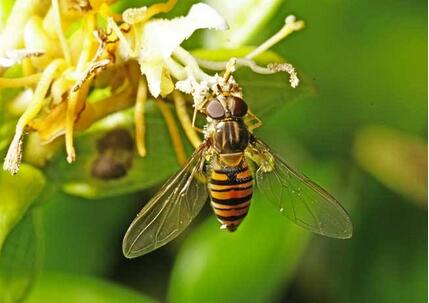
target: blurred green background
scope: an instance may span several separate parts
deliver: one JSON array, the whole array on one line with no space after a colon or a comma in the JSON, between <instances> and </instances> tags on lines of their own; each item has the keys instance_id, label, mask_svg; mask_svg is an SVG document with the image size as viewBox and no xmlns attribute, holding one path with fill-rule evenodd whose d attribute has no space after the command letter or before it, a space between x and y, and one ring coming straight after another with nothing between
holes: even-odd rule
<instances>
[{"instance_id":1,"label":"blurred green background","mask_svg":"<svg viewBox=\"0 0 429 303\"><path fill-rule=\"evenodd\" d=\"M124 258L121 251L122 236L137 212L156 190L161 182L178 168L169 142L159 138L167 132L158 122L156 107L149 104L149 151L149 158L142 162L140 171L112 189L110 184L91 183L88 190L82 172L87 162L94 159L93 141L106 130L83 133L78 139L78 162L71 166L65 163L63 151L44 170L45 177L33 175L30 167L16 177L2 176L0 182L1 199L9 204L20 203L23 194L34 195L34 190L24 184L46 183L43 192L6 241L0 260L0 302L12 302L13 295L35 283L27 302L288 302L296 303L375 302L427 302L427 1L375 1L303 0L274 1L266 15L257 5L264 1L237 1L237 6L225 11L229 1L212 0L212 4L235 25L252 28L252 32L241 45L258 45L281 27L287 15L294 14L306 22L306 28L275 46L273 50L292 63L305 75L303 85L312 88L295 102L276 98L278 90L256 94L244 85L244 94L253 105L275 99L275 110L263 115L264 126L256 132L280 154L334 194L349 212L354 224L354 234L351 240L335 240L313 235L287 222L257 194L248 217L236 233L229 234L219 231L217 222L208 207L179 239L141 258L130 260ZM228 48L228 38L200 33L185 43L188 48ZM195 1L182 1L171 15L182 15ZM148 4L144 0L120 2L119 8ZM251 13L266 17L249 21ZM161 168L155 164L164 162Z\"/></svg>"}]
</instances>

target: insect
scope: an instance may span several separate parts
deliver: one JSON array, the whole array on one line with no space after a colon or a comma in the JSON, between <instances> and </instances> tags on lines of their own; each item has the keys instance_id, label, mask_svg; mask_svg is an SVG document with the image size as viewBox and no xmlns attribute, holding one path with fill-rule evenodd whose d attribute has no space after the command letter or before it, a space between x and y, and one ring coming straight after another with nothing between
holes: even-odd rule
<instances>
[{"instance_id":1,"label":"insect","mask_svg":"<svg viewBox=\"0 0 429 303\"><path fill-rule=\"evenodd\" d=\"M145 206L131 224L123 240L123 251L125 256L129 258L137 257L159 248L178 236L187 227L200 211L210 196L211 206L223 230L235 231L247 214L249 209L255 182L258 188L279 211L298 225L316 233L333 238L350 238L352 234L352 224L348 215L336 199L322 188L292 168L279 158L265 143L254 136L245 122L244 118L248 112L248 107L245 101L240 97L230 95L218 97L214 96L207 103L205 109L207 117L207 125L205 129L205 139L181 170L167 181L159 191ZM252 160L258 167L255 174L255 181L248 164Z\"/></svg>"}]
</instances>

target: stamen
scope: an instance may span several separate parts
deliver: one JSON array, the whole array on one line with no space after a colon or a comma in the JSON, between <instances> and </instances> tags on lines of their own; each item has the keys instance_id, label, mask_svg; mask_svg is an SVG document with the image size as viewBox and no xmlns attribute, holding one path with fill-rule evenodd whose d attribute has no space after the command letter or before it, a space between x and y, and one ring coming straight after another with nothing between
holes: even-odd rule
<instances>
[{"instance_id":1,"label":"stamen","mask_svg":"<svg viewBox=\"0 0 429 303\"><path fill-rule=\"evenodd\" d=\"M76 156L73 139L74 130L74 126L76 119L77 108L81 108L86 101L87 96L92 81L90 80L85 82L79 91L71 93L67 105L66 117L65 136L65 141L67 157L67 161L70 163L75 162Z\"/></svg>"},{"instance_id":2,"label":"stamen","mask_svg":"<svg viewBox=\"0 0 429 303\"><path fill-rule=\"evenodd\" d=\"M85 82L93 77L99 72L102 70L106 69L111 62L111 60L109 59L102 59L104 60L97 61L93 61L89 66L85 72L84 72L82 77L78 80L76 84L72 87L71 92L77 92Z\"/></svg>"},{"instance_id":3,"label":"stamen","mask_svg":"<svg viewBox=\"0 0 429 303\"><path fill-rule=\"evenodd\" d=\"M87 94L91 80L90 78L89 81L84 82L81 88L83 92L82 94L78 91L71 92L67 105L66 121L65 134L65 141L67 156L67 160L70 164L75 160L76 156L73 140L74 127L76 110L78 103L79 99L85 102L85 99L82 99L82 96ZM84 44L83 49L80 55L76 69L76 72L79 74L85 69L87 64L90 59L94 44L93 39L93 32L95 25L95 20L93 15L89 15L86 17L85 28L86 32Z\"/></svg>"},{"instance_id":4,"label":"stamen","mask_svg":"<svg viewBox=\"0 0 429 303\"><path fill-rule=\"evenodd\" d=\"M129 81L126 80L122 86L113 95L94 103L87 103L83 109L82 105L78 107L77 113L78 117L73 128L77 131L85 130L95 122L113 113L130 107L135 104L135 98L130 98L134 93L133 89L130 85ZM66 121L66 112L68 104L66 102L62 102L50 111L48 115L42 118L32 120L29 124L30 128L38 132L41 138L44 143L49 143L56 138L64 134ZM82 97L78 102L85 101Z\"/></svg>"},{"instance_id":5,"label":"stamen","mask_svg":"<svg viewBox=\"0 0 429 303\"><path fill-rule=\"evenodd\" d=\"M178 162L182 167L186 162L186 155L183 143L181 138L180 133L173 115L170 109L163 99L156 99L156 103L160 110L166 122L169 133L171 138Z\"/></svg>"},{"instance_id":6,"label":"stamen","mask_svg":"<svg viewBox=\"0 0 429 303\"><path fill-rule=\"evenodd\" d=\"M245 66L249 68L256 73L263 74L272 74L280 72L287 72L290 76L289 82L293 88L297 87L299 83L299 79L296 71L294 67L289 63L276 63L270 64L266 67L262 67L256 64L253 60L245 58L236 58L235 67L240 67ZM219 62L200 59L197 59L198 63L201 67L213 70L221 70L228 69L228 64L232 64L231 61L219 61ZM227 75L226 72L224 77Z\"/></svg>"},{"instance_id":7,"label":"stamen","mask_svg":"<svg viewBox=\"0 0 429 303\"><path fill-rule=\"evenodd\" d=\"M61 14L59 6L58 0L52 0L52 8L54 12L54 19L56 24L54 25L60 42L64 57L68 65L72 65L71 53L66 40L63 29L61 19Z\"/></svg>"},{"instance_id":8,"label":"stamen","mask_svg":"<svg viewBox=\"0 0 429 303\"><path fill-rule=\"evenodd\" d=\"M146 80L142 77L139 82L136 100L134 117L135 121L136 142L137 150L140 156L143 157L146 155L145 136L145 122L144 115L145 107L147 99L147 92L148 92Z\"/></svg>"},{"instance_id":9,"label":"stamen","mask_svg":"<svg viewBox=\"0 0 429 303\"><path fill-rule=\"evenodd\" d=\"M139 23L143 20L144 20L146 12L147 12L147 8L145 5L144 7L136 8L131 8L127 9L123 12L122 17L124 21L125 22L131 25L133 25Z\"/></svg>"},{"instance_id":10,"label":"stamen","mask_svg":"<svg viewBox=\"0 0 429 303\"><path fill-rule=\"evenodd\" d=\"M97 102L93 103L87 105L78 120L76 126L76 128L80 130L84 130L96 121L103 118L112 113L123 110L130 107L135 103L135 99L130 97L135 96L135 91L127 79L124 84L119 88L115 94L108 97Z\"/></svg>"},{"instance_id":11,"label":"stamen","mask_svg":"<svg viewBox=\"0 0 429 303\"><path fill-rule=\"evenodd\" d=\"M158 3L151 6L147 8L146 7L135 9L136 8L128 9L123 13L123 17L124 21L130 24L135 24L147 21L154 16L160 13L166 13L172 10L177 2L177 0L170 0L165 3Z\"/></svg>"},{"instance_id":12,"label":"stamen","mask_svg":"<svg viewBox=\"0 0 429 303\"><path fill-rule=\"evenodd\" d=\"M274 35L254 50L244 57L247 59L252 59L257 56L264 52L283 39L295 31L301 30L304 26L304 22L300 20L301 21L296 21L296 16L291 15L285 18L285 25Z\"/></svg>"},{"instance_id":13,"label":"stamen","mask_svg":"<svg viewBox=\"0 0 429 303\"><path fill-rule=\"evenodd\" d=\"M34 97L32 102L26 110L19 120L17 124L17 128L23 129L28 122L38 114L43 105L44 98L50 86L50 85L54 78L56 72L61 66L65 62L61 59L57 59L50 63L43 73L41 77L37 87L35 91Z\"/></svg>"},{"instance_id":14,"label":"stamen","mask_svg":"<svg viewBox=\"0 0 429 303\"><path fill-rule=\"evenodd\" d=\"M250 68L253 72L260 74L273 74L277 72L279 72L267 67L263 67L256 64L253 60L244 58L236 58L236 64L235 64L237 68L242 67L246 67ZM196 58L198 59L196 59L200 67L207 69L218 71L220 71L225 70L229 61L214 61L202 59Z\"/></svg>"},{"instance_id":15,"label":"stamen","mask_svg":"<svg viewBox=\"0 0 429 303\"><path fill-rule=\"evenodd\" d=\"M0 53L0 67L4 67L7 68L19 63L23 61L24 59L34 57L39 57L45 54L44 53L43 51L34 50L22 49L16 49L18 50L13 50L7 51L6 50L4 54ZM0 44L0 50L1 52L1 48L2 44Z\"/></svg>"},{"instance_id":16,"label":"stamen","mask_svg":"<svg viewBox=\"0 0 429 303\"><path fill-rule=\"evenodd\" d=\"M3 169L14 174L18 172L22 156L22 139L25 127L40 111L44 103L45 97L46 94L57 70L64 61L61 59L56 59L46 68L41 77L35 92L32 102L28 106L18 121L16 127L16 131L13 139L8 151L4 162Z\"/></svg>"},{"instance_id":17,"label":"stamen","mask_svg":"<svg viewBox=\"0 0 429 303\"><path fill-rule=\"evenodd\" d=\"M35 74L24 77L18 78L0 78L0 88L14 88L28 86L35 84L40 80L41 76L41 74Z\"/></svg>"},{"instance_id":18,"label":"stamen","mask_svg":"<svg viewBox=\"0 0 429 303\"><path fill-rule=\"evenodd\" d=\"M73 128L75 120L75 111L79 92L73 92L69 97L67 109L66 120L65 143L66 146L67 160L71 164L74 160L75 162L76 155L74 147L73 138Z\"/></svg>"},{"instance_id":19,"label":"stamen","mask_svg":"<svg viewBox=\"0 0 429 303\"><path fill-rule=\"evenodd\" d=\"M215 61L198 58L195 58L199 66L203 68L212 70L216 71L220 71L225 70L228 61Z\"/></svg>"},{"instance_id":20,"label":"stamen","mask_svg":"<svg viewBox=\"0 0 429 303\"><path fill-rule=\"evenodd\" d=\"M185 68L170 57L166 58L164 60L166 67L166 68L174 78L178 80L182 80L186 78L187 77L187 73Z\"/></svg>"},{"instance_id":21,"label":"stamen","mask_svg":"<svg viewBox=\"0 0 429 303\"><path fill-rule=\"evenodd\" d=\"M23 74L25 76L29 76L35 73L35 70L33 66L30 58L25 58L22 60L22 64Z\"/></svg>"},{"instance_id":22,"label":"stamen","mask_svg":"<svg viewBox=\"0 0 429 303\"><path fill-rule=\"evenodd\" d=\"M149 7L146 13L146 18L150 18L157 14L162 13L166 13L172 10L176 4L177 2L177 0L170 0L165 3L161 3L155 4Z\"/></svg>"},{"instance_id":23,"label":"stamen","mask_svg":"<svg viewBox=\"0 0 429 303\"><path fill-rule=\"evenodd\" d=\"M15 175L19 170L22 158L22 144L23 130L21 129L16 131L15 135L9 147L8 151L4 160L3 168L5 171L9 171L12 175Z\"/></svg>"},{"instance_id":24,"label":"stamen","mask_svg":"<svg viewBox=\"0 0 429 303\"><path fill-rule=\"evenodd\" d=\"M135 57L137 56L136 52L132 49L129 42L123 34L121 30L114 21L113 18L109 18L108 21L108 30L112 30L120 41L122 46L122 47L126 48L126 53L129 54L130 57Z\"/></svg>"},{"instance_id":25,"label":"stamen","mask_svg":"<svg viewBox=\"0 0 429 303\"><path fill-rule=\"evenodd\" d=\"M195 78L199 80L207 79L209 76L201 70L195 58L187 51L183 48L179 46L173 53L175 57L181 61L192 73ZM182 79L178 78L176 79L180 80L184 80Z\"/></svg>"},{"instance_id":26,"label":"stamen","mask_svg":"<svg viewBox=\"0 0 429 303\"><path fill-rule=\"evenodd\" d=\"M85 69L87 64L91 57L92 51L93 53L93 47L95 43L93 34L95 27L95 16L93 15L88 15L85 19L85 38L83 48L78 60L76 71L81 72Z\"/></svg>"},{"instance_id":27,"label":"stamen","mask_svg":"<svg viewBox=\"0 0 429 303\"><path fill-rule=\"evenodd\" d=\"M297 75L297 73L295 69L292 65L288 63L284 63L280 64L276 63L277 64L272 64L268 65L268 69L273 71L274 72L279 72L283 71L287 72L290 76L289 82L293 88L297 87L299 83L299 79Z\"/></svg>"},{"instance_id":28,"label":"stamen","mask_svg":"<svg viewBox=\"0 0 429 303\"><path fill-rule=\"evenodd\" d=\"M186 102L181 93L177 91L173 91L173 97L176 109L176 113L188 139L195 148L197 148L200 146L202 142L195 130L192 123L187 111L186 106Z\"/></svg>"}]
</instances>

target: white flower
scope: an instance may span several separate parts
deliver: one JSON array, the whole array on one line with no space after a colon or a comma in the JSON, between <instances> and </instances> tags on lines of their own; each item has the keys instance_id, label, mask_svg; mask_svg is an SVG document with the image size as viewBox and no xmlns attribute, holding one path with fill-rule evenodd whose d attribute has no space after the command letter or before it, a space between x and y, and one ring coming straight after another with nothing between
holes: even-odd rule
<instances>
[{"instance_id":1,"label":"white flower","mask_svg":"<svg viewBox=\"0 0 429 303\"><path fill-rule=\"evenodd\" d=\"M199 3L192 6L187 16L175 18L171 20L159 19L155 19L144 25L141 36L138 58L142 74L146 75L150 93L155 97L162 95L167 95L175 88L169 76L171 64L167 64L167 61L171 62L171 57L174 51L180 46L183 41L187 39L198 29L209 29L224 30L228 28L225 19L221 16L211 7L203 3Z\"/></svg>"}]
</instances>

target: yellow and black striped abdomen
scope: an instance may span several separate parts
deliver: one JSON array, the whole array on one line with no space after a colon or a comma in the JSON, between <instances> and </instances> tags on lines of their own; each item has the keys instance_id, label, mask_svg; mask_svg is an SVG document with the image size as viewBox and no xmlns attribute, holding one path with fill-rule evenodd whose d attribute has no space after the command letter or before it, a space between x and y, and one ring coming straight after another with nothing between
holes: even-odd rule
<instances>
[{"instance_id":1,"label":"yellow and black striped abdomen","mask_svg":"<svg viewBox=\"0 0 429 303\"><path fill-rule=\"evenodd\" d=\"M253 185L252 176L246 163L245 162L241 165L236 167L228 167L214 168L211 173L211 177L209 186L211 201L211 205L218 219L222 225L221 228L225 228L230 231L234 231L242 221L248 212L253 191Z\"/></svg>"}]
</instances>

